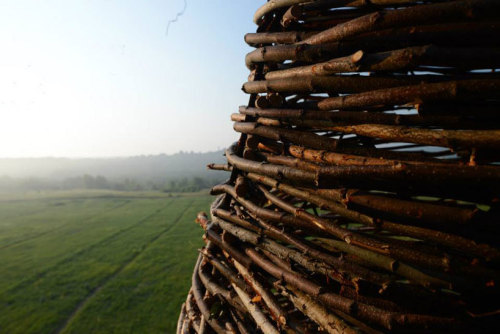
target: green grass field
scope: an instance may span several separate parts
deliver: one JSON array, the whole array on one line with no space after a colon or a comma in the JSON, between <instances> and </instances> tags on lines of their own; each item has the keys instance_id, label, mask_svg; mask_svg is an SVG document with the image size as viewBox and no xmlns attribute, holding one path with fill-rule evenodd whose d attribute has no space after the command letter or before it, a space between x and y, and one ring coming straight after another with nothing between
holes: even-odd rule
<instances>
[{"instance_id":1,"label":"green grass field","mask_svg":"<svg viewBox=\"0 0 500 334\"><path fill-rule=\"evenodd\" d=\"M202 247L201 230L193 221L198 211L208 211L212 197L202 193L170 196L160 193L123 193L99 191L55 192L42 194L0 195L0 333L173 333L180 307L190 286L190 278L198 248Z\"/></svg>"}]
</instances>

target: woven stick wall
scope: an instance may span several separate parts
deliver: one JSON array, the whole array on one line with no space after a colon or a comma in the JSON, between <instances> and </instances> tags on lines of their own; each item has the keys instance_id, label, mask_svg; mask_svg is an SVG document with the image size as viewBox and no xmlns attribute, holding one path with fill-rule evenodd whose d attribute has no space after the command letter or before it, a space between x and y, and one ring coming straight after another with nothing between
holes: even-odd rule
<instances>
[{"instance_id":1,"label":"woven stick wall","mask_svg":"<svg viewBox=\"0 0 500 334\"><path fill-rule=\"evenodd\" d=\"M227 165L212 165L208 167L231 172L228 182L211 189L218 196L212 206L210 220L203 212L198 217L206 242L194 270L191 289L179 317L177 333L258 333L499 332L500 297L499 196L500 188L500 1L330 0L272 0L264 4L253 17L259 30L244 37L247 43L256 48L245 57L251 75L242 89L251 96L248 105L231 116L241 140L226 151Z\"/></svg>"}]
</instances>

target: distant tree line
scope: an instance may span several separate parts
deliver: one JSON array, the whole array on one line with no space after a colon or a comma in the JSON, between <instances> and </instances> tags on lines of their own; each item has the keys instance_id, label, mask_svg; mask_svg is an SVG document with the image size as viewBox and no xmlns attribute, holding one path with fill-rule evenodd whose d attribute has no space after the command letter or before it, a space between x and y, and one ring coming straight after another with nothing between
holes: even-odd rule
<instances>
[{"instance_id":1,"label":"distant tree line","mask_svg":"<svg viewBox=\"0 0 500 334\"><path fill-rule=\"evenodd\" d=\"M197 191L211 187L223 181L222 175L217 175L213 177L206 177L196 176L176 178L169 178L153 180L143 180L131 178L113 179L112 180L100 175L94 176L87 174L79 176L66 178L61 180L38 178L13 178L6 176L0 178L0 191L28 191L33 190L37 191L48 190L96 189L102 189L124 191L152 191L175 192L192 192Z\"/></svg>"}]
</instances>

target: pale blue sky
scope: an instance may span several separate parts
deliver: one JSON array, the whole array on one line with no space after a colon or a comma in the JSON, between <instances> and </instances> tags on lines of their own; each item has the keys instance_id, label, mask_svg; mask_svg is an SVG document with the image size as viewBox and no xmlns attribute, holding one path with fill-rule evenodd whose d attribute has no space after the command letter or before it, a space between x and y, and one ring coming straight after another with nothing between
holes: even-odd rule
<instances>
[{"instance_id":1,"label":"pale blue sky","mask_svg":"<svg viewBox=\"0 0 500 334\"><path fill-rule=\"evenodd\" d=\"M238 138L229 119L231 113L236 112L239 105L246 104L248 97L239 90L249 74L244 64L244 56L251 49L243 43L244 33L256 31L251 19L254 12L265 0L188 0L187 12L171 27L167 37L165 33L167 24L184 6L183 0L0 0L0 157L56 156L79 157L122 156L144 154L173 153L179 151L207 151L225 147Z\"/></svg>"}]
</instances>

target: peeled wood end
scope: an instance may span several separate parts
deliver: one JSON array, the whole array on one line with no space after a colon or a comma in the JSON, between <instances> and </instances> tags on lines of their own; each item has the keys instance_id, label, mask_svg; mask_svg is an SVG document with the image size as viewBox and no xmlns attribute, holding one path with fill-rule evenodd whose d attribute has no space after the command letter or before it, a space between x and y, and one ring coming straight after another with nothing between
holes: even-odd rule
<instances>
[{"instance_id":1,"label":"peeled wood end","mask_svg":"<svg viewBox=\"0 0 500 334\"><path fill-rule=\"evenodd\" d=\"M203 212L199 212L195 221L203 227L205 230L208 223L208 218L206 213L202 211Z\"/></svg>"},{"instance_id":2,"label":"peeled wood end","mask_svg":"<svg viewBox=\"0 0 500 334\"><path fill-rule=\"evenodd\" d=\"M365 53L361 50L360 50L356 52L351 56L351 61L354 63L358 63L363 58L364 54Z\"/></svg>"},{"instance_id":3,"label":"peeled wood end","mask_svg":"<svg viewBox=\"0 0 500 334\"><path fill-rule=\"evenodd\" d=\"M251 36L255 35L252 33L248 33L244 35L244 41L248 44L252 43L251 42Z\"/></svg>"},{"instance_id":4,"label":"peeled wood end","mask_svg":"<svg viewBox=\"0 0 500 334\"><path fill-rule=\"evenodd\" d=\"M231 121L236 122L244 122L246 118L246 115L237 113L233 113L232 115L231 113Z\"/></svg>"}]
</instances>

